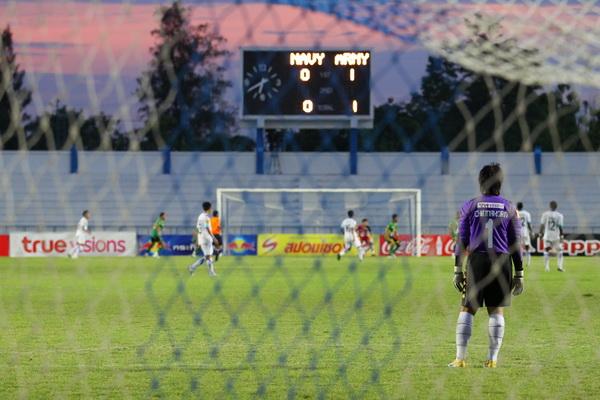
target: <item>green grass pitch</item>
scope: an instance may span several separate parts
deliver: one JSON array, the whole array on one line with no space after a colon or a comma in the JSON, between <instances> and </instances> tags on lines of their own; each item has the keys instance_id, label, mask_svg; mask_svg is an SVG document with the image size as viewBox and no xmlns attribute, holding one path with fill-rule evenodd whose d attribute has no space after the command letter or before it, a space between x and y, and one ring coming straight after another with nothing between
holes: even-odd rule
<instances>
[{"instance_id":1,"label":"green grass pitch","mask_svg":"<svg viewBox=\"0 0 600 400\"><path fill-rule=\"evenodd\" d=\"M192 258L81 258L77 259L0 259L0 398L263 398L544 398L591 398L600 396L600 258L566 258L566 274L555 271L543 272L542 258L535 258L526 273L526 290L506 312L506 332L497 370L482 369L487 349L487 319L484 309L476 317L466 370L456 370L445 367L454 358L454 335L459 297L452 285L452 258L369 258L359 265L354 258L292 258L226 257L217 263L218 278L210 279L203 268L190 278L185 268Z\"/></svg>"}]
</instances>

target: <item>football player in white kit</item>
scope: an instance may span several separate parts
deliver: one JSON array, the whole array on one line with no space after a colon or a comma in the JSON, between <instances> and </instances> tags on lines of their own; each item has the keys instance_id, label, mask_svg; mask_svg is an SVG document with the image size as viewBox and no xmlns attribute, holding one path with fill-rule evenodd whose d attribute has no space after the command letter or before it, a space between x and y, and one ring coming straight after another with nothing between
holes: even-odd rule
<instances>
[{"instance_id":1,"label":"football player in white kit","mask_svg":"<svg viewBox=\"0 0 600 400\"><path fill-rule=\"evenodd\" d=\"M201 249L203 253L202 257L188 267L188 271L193 274L198 266L202 264L206 261L208 266L208 270L209 276L216 276L212 256L214 250L213 245L217 242L211 230L210 218L211 204L210 202L204 202L202 205L203 211L199 216L197 222L197 232L198 245Z\"/></svg>"},{"instance_id":2,"label":"football player in white kit","mask_svg":"<svg viewBox=\"0 0 600 400\"><path fill-rule=\"evenodd\" d=\"M550 250L554 250L557 255L558 267L558 271L562 272L564 271L563 262L563 251L562 247L563 235L563 225L564 219L562 214L556 211L557 207L557 201L551 201L549 205L550 206L550 210L543 213L541 219L540 236L543 235L544 249L544 255L545 271L549 271L549 262Z\"/></svg>"},{"instance_id":3,"label":"football player in white kit","mask_svg":"<svg viewBox=\"0 0 600 400\"><path fill-rule=\"evenodd\" d=\"M531 216L529 212L523 209L523 203L518 201L516 206L518 213L518 217L521 229L521 244L522 258L526 260L526 264L528 268L531 261L531 235L532 231L531 220Z\"/></svg>"},{"instance_id":4,"label":"football player in white kit","mask_svg":"<svg viewBox=\"0 0 600 400\"><path fill-rule=\"evenodd\" d=\"M81 248L85 243L87 237L90 233L90 230L88 226L90 215L91 217L89 210L84 210L80 219L78 223L75 235L75 241L73 246L68 253L69 257L74 259L78 258Z\"/></svg>"},{"instance_id":5,"label":"football player in white kit","mask_svg":"<svg viewBox=\"0 0 600 400\"><path fill-rule=\"evenodd\" d=\"M361 244L358 236L357 229L358 225L355 219L353 219L354 213L351 209L347 212L348 217L343 220L341 224L341 228L343 232L344 236L344 247L341 252L337 254L337 259L340 260L342 256L350 250L354 246L358 249L358 258L362 261L364 257L365 249Z\"/></svg>"}]
</instances>

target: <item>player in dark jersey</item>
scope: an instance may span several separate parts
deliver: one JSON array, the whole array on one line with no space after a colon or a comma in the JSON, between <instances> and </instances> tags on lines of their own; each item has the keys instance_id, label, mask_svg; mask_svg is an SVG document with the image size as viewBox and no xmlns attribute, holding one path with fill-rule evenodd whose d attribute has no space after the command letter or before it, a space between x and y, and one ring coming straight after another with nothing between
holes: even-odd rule
<instances>
[{"instance_id":1,"label":"player in dark jersey","mask_svg":"<svg viewBox=\"0 0 600 400\"><path fill-rule=\"evenodd\" d=\"M457 321L456 334L457 358L448 366L455 367L464 367L468 341L471 335L473 318L479 308L483 306L487 307L489 318L488 328L489 338L489 347L488 356L484 366L490 368L495 368L504 333L504 325L503 308L511 304L511 293L516 296L523 292L523 269L520 248L520 227L517 210L511 203L500 195L503 178L502 170L498 164L490 164L483 167L478 175L482 195L466 202L460 211L458 239L455 252L454 285L462 295L462 308ZM463 260L468 253L466 277L463 271ZM515 271L513 278L512 274L513 265Z\"/></svg>"}]
</instances>

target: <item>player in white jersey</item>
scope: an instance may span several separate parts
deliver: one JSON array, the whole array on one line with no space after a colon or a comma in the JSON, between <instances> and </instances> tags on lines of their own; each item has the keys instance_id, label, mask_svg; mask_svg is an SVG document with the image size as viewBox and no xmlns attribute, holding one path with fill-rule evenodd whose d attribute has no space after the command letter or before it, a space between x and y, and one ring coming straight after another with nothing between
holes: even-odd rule
<instances>
[{"instance_id":1,"label":"player in white jersey","mask_svg":"<svg viewBox=\"0 0 600 400\"><path fill-rule=\"evenodd\" d=\"M88 210L84 210L80 219L78 223L75 235L75 240L73 246L68 253L69 257L74 259L78 257L82 247L84 245L88 235L90 234L89 223L90 213Z\"/></svg>"},{"instance_id":2,"label":"player in white jersey","mask_svg":"<svg viewBox=\"0 0 600 400\"><path fill-rule=\"evenodd\" d=\"M549 271L549 262L550 250L554 250L557 255L558 267L558 271L562 272L564 271L563 262L563 251L562 247L563 237L563 225L564 219L562 214L556 211L557 207L557 201L551 201L549 205L550 206L550 210L543 213L541 220L540 234L543 238L544 246L544 255L545 271Z\"/></svg>"},{"instance_id":3,"label":"player in white jersey","mask_svg":"<svg viewBox=\"0 0 600 400\"><path fill-rule=\"evenodd\" d=\"M363 261L365 249L361 244L358 235L357 231L358 223L353 219L354 213L352 210L349 210L347 214L349 216L343 220L341 224L341 228L343 232L344 236L344 247L341 252L336 256L339 261L343 255L347 252L354 246L357 248L359 260Z\"/></svg>"},{"instance_id":4,"label":"player in white jersey","mask_svg":"<svg viewBox=\"0 0 600 400\"><path fill-rule=\"evenodd\" d=\"M516 206L518 213L518 217L521 229L521 246L522 258L526 260L526 264L529 268L531 261L531 232L532 234L531 216L529 212L523 209L523 202L518 202Z\"/></svg>"},{"instance_id":5,"label":"player in white jersey","mask_svg":"<svg viewBox=\"0 0 600 400\"><path fill-rule=\"evenodd\" d=\"M213 246L216 240L211 230L210 218L211 204L210 202L204 202L202 206L203 211L198 218L196 227L198 244L203 253L202 257L188 267L188 271L193 274L198 266L207 261L209 276L216 276L212 256L214 250Z\"/></svg>"}]
</instances>

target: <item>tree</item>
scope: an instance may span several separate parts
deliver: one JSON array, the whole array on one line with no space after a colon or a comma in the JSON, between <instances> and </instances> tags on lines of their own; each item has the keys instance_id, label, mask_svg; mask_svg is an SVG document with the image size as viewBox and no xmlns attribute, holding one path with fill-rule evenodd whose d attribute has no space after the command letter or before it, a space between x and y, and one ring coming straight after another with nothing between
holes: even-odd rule
<instances>
[{"instance_id":1,"label":"tree","mask_svg":"<svg viewBox=\"0 0 600 400\"><path fill-rule=\"evenodd\" d=\"M26 139L23 125L29 118L25 111L31 100L31 91L24 87L24 82L25 72L21 70L16 60L16 54L14 50L12 33L8 25L0 34L0 149L15 149L24 148Z\"/></svg>"},{"instance_id":2,"label":"tree","mask_svg":"<svg viewBox=\"0 0 600 400\"><path fill-rule=\"evenodd\" d=\"M140 136L147 136L142 145L143 149L160 148L167 146L175 150L200 149L202 141L212 134L229 134L236 124L234 108L224 98L225 91L233 85L225 79L224 58L231 54L223 47L227 39L212 31L208 24L192 26L190 22L190 9L183 7L179 1L175 1L169 6L159 8L160 27L151 32L158 42L151 48L152 58L149 69L139 78L136 92L141 104L139 112L145 124Z\"/></svg>"},{"instance_id":3,"label":"tree","mask_svg":"<svg viewBox=\"0 0 600 400\"><path fill-rule=\"evenodd\" d=\"M51 111L46 112L29 123L26 127L27 133L27 148L34 150L53 150L68 149L74 144L80 149L88 151L95 150L111 150L116 144L117 150L125 150L122 136L117 129L118 122L103 113L95 116L85 117L82 110L72 109L57 101Z\"/></svg>"},{"instance_id":4,"label":"tree","mask_svg":"<svg viewBox=\"0 0 600 400\"><path fill-rule=\"evenodd\" d=\"M405 149L420 150L437 151L444 145L455 151L530 151L536 144L547 150L574 149L580 148L579 144L573 142L573 137L577 137L577 122L578 100L576 95L568 85L559 85L554 89L549 90L542 87L509 80L497 75L469 70L442 57L430 56L419 92L413 93L409 102L401 104L396 118L392 123ZM483 57L515 57L524 60L522 68L537 68L536 51L520 47L513 38L505 37L499 21L490 22L484 16L477 14L472 19L466 21L466 27L471 31L470 38L461 46L477 52Z\"/></svg>"}]
</instances>

